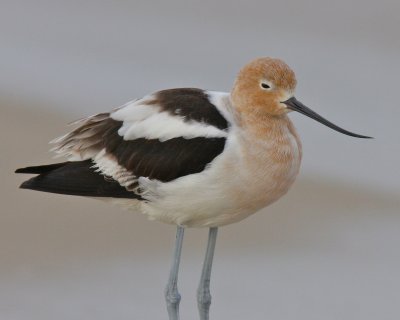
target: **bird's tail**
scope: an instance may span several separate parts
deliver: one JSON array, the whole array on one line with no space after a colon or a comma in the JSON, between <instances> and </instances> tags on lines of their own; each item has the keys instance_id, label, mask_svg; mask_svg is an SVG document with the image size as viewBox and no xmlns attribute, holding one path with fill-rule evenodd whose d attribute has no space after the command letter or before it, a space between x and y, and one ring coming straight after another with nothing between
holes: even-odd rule
<instances>
[{"instance_id":1,"label":"bird's tail","mask_svg":"<svg viewBox=\"0 0 400 320\"><path fill-rule=\"evenodd\" d=\"M85 161L68 162L46 165L29 167L17 169L15 173L38 174L38 175L22 183L20 188L53 193L71 195L94 197L132 198L140 199L140 197L128 191L116 181L97 172L90 159Z\"/></svg>"}]
</instances>

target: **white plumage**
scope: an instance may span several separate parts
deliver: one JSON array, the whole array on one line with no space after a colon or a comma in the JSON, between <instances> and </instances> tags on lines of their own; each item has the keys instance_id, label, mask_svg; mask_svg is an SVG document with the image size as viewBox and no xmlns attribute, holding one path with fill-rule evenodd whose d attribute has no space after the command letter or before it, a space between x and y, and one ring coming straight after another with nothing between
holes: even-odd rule
<instances>
[{"instance_id":1,"label":"white plumage","mask_svg":"<svg viewBox=\"0 0 400 320\"><path fill-rule=\"evenodd\" d=\"M154 100L152 96L147 97L130 103L111 113L110 117L115 120L122 121L124 125L118 130L119 135L123 136L124 140L134 140L139 138L154 139L158 139L162 142L173 138L181 137L188 139L199 137L226 137L228 133L213 126L193 121L185 122L184 117L180 116L178 108L173 116L166 111L162 111L160 107L156 105L149 105L148 102ZM220 93L224 95L230 95L226 93Z\"/></svg>"}]
</instances>

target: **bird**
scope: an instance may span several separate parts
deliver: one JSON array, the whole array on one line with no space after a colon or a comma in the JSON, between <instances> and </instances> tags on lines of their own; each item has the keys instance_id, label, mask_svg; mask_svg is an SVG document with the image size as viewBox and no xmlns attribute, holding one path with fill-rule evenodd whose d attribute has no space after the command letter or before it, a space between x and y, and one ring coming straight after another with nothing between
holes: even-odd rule
<instances>
[{"instance_id":1,"label":"bird","mask_svg":"<svg viewBox=\"0 0 400 320\"><path fill-rule=\"evenodd\" d=\"M200 320L208 320L211 301L210 279L218 228L240 221L274 202L287 193L299 173L302 156L301 142L296 130L288 115L291 111L296 111L346 135L361 138L372 138L342 129L313 111L295 98L296 78L294 71L281 59L262 56L247 63L239 72L234 82L231 92L212 91L195 88L177 88L162 90L132 101L109 112L96 114L73 123L75 129L53 141L55 156L67 158L64 162L28 167L17 169L15 173L37 174L21 184L20 188L60 194L98 198L144 214L150 219L174 225L177 229L171 268L166 288L164 292L169 320L178 320L180 297L177 284L182 245L185 228L209 228L208 242L197 294Z\"/></svg>"}]
</instances>

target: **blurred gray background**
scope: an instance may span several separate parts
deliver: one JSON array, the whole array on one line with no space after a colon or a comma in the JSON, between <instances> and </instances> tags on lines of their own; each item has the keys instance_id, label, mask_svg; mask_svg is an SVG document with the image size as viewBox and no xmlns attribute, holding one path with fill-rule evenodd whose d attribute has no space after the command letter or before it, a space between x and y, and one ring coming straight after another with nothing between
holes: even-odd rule
<instances>
[{"instance_id":1,"label":"blurred gray background","mask_svg":"<svg viewBox=\"0 0 400 320\"><path fill-rule=\"evenodd\" d=\"M65 124L80 117L107 110L159 89L183 86L229 91L240 67L256 56L281 57L297 72L297 98L332 121L354 132L375 136L375 140L362 140L344 136L298 114L291 115L302 138L304 151L302 171L298 180L287 196L277 203L242 222L220 229L212 280L213 301L210 319L315 319L388 320L400 318L400 179L399 106L400 2L396 0L369 1L197 1L4 1L0 1L0 129L1 203L0 226L0 320L89 319L166 319L163 290L167 278L175 231L173 227L147 221L145 217L93 200L23 191L16 188L25 177L12 174L16 167L53 162L46 142L68 130ZM185 234L180 281L182 319L197 319L195 294L206 243L207 230L190 230Z\"/></svg>"}]
</instances>

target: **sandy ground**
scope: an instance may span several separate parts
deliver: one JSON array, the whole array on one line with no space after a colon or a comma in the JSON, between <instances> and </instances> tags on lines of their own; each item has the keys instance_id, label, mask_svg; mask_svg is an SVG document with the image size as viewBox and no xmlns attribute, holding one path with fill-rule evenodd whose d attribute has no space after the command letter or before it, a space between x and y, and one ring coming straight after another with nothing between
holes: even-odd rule
<instances>
[{"instance_id":1,"label":"sandy ground","mask_svg":"<svg viewBox=\"0 0 400 320\"><path fill-rule=\"evenodd\" d=\"M163 290L167 277L175 230L173 227L148 221L144 216L124 211L100 201L19 190L18 185L26 177L13 174L14 169L21 166L52 162L46 142L64 132L64 125L73 119L43 111L37 106L24 108L3 101L0 106L1 167L0 260L0 320L135 319L166 319ZM214 298L211 311L212 319L319 319L386 320L399 318L400 284L400 221L398 197L318 177L300 176L290 193L279 202L244 221L221 229L216 250L215 265L212 276L212 294ZM183 297L181 305L182 319L197 319L195 293L206 242L207 230L191 230L186 232L179 285Z\"/></svg>"}]
</instances>

